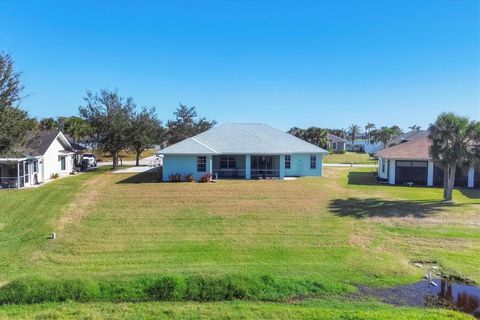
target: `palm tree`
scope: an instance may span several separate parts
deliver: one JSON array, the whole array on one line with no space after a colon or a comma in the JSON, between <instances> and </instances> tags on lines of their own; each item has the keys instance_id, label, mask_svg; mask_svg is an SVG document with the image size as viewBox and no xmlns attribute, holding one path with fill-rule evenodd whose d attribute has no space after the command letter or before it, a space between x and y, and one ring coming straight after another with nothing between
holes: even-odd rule
<instances>
[{"instance_id":1,"label":"palm tree","mask_svg":"<svg viewBox=\"0 0 480 320\"><path fill-rule=\"evenodd\" d=\"M352 142L352 147L355 141L356 136L360 133L360 127L358 125L352 124L348 129L348 133L350 137Z\"/></svg>"},{"instance_id":2,"label":"palm tree","mask_svg":"<svg viewBox=\"0 0 480 320\"><path fill-rule=\"evenodd\" d=\"M421 126L415 124L409 127L408 128L412 130L416 130L417 131L421 129Z\"/></svg>"},{"instance_id":3,"label":"palm tree","mask_svg":"<svg viewBox=\"0 0 480 320\"><path fill-rule=\"evenodd\" d=\"M381 127L380 129L376 130L375 129L374 136L375 141L381 142L383 144L384 148L386 148L389 141L394 137L395 137L397 132L393 129L389 127Z\"/></svg>"},{"instance_id":4,"label":"palm tree","mask_svg":"<svg viewBox=\"0 0 480 320\"><path fill-rule=\"evenodd\" d=\"M366 126L365 125L366 137L368 139L367 143L370 143L371 141L371 131L375 129L375 124L368 122Z\"/></svg>"},{"instance_id":5,"label":"palm tree","mask_svg":"<svg viewBox=\"0 0 480 320\"><path fill-rule=\"evenodd\" d=\"M455 174L457 166L467 166L480 159L480 122L476 121L471 121L466 117L458 116L453 113L442 113L433 124L429 125L429 138L431 142L430 153L434 161L438 161L442 167L444 172L444 191L443 198L448 201L452 200L452 193L455 180Z\"/></svg>"}]
</instances>

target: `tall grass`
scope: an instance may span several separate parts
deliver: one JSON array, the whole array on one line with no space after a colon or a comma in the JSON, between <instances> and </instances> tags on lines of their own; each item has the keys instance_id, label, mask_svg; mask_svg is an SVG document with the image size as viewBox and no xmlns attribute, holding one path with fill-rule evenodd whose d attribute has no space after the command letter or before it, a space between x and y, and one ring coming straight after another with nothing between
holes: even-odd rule
<instances>
[{"instance_id":1,"label":"tall grass","mask_svg":"<svg viewBox=\"0 0 480 320\"><path fill-rule=\"evenodd\" d=\"M218 277L194 275L186 275L184 276L170 276L144 277L125 280L104 279L96 280L81 278L76 279L26 278L17 279L0 288L0 304L30 304L48 302L74 301L78 302L97 301L131 302L146 301L197 301L201 302L212 301L242 300L280 301L295 297L307 297L338 290L344 291L349 289L336 286L327 286L315 281L297 280L274 278L270 276L252 277L246 277L234 275L227 275Z\"/></svg>"}]
</instances>

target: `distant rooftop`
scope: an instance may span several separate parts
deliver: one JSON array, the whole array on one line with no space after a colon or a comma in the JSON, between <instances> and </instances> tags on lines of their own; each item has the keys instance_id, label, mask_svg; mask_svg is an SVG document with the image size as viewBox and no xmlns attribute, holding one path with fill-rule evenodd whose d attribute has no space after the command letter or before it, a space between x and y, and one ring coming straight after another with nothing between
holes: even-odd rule
<instances>
[{"instance_id":1,"label":"distant rooftop","mask_svg":"<svg viewBox=\"0 0 480 320\"><path fill-rule=\"evenodd\" d=\"M306 153L329 154L326 150L305 141L282 131L265 124L255 123L226 123L214 127L193 137L183 140L160 151L159 154L174 154L178 155L185 154L209 154L213 155L222 154L295 154Z\"/></svg>"}]
</instances>

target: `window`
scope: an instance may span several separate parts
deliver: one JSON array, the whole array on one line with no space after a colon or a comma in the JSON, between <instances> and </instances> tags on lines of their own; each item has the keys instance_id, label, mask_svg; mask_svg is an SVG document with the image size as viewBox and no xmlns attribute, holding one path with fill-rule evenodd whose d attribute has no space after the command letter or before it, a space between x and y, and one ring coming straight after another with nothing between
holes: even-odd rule
<instances>
[{"instance_id":1,"label":"window","mask_svg":"<svg viewBox=\"0 0 480 320\"><path fill-rule=\"evenodd\" d=\"M333 143L333 149L336 150L337 148L337 143Z\"/></svg>"},{"instance_id":2,"label":"window","mask_svg":"<svg viewBox=\"0 0 480 320\"><path fill-rule=\"evenodd\" d=\"M66 170L66 159L65 157L61 157L60 159L61 165L61 170L64 171Z\"/></svg>"},{"instance_id":3,"label":"window","mask_svg":"<svg viewBox=\"0 0 480 320\"><path fill-rule=\"evenodd\" d=\"M291 167L291 156L289 155L285 155L285 169L290 169Z\"/></svg>"},{"instance_id":4,"label":"window","mask_svg":"<svg viewBox=\"0 0 480 320\"><path fill-rule=\"evenodd\" d=\"M235 169L236 167L236 160L234 156L221 156L220 159L220 168L223 169Z\"/></svg>"},{"instance_id":5,"label":"window","mask_svg":"<svg viewBox=\"0 0 480 320\"><path fill-rule=\"evenodd\" d=\"M38 167L38 161L34 161L33 164L33 173L37 173Z\"/></svg>"},{"instance_id":6,"label":"window","mask_svg":"<svg viewBox=\"0 0 480 320\"><path fill-rule=\"evenodd\" d=\"M316 169L316 155L311 155L310 158L310 168L312 169Z\"/></svg>"},{"instance_id":7,"label":"window","mask_svg":"<svg viewBox=\"0 0 480 320\"><path fill-rule=\"evenodd\" d=\"M206 172L206 156L197 156L197 171L200 172Z\"/></svg>"}]
</instances>

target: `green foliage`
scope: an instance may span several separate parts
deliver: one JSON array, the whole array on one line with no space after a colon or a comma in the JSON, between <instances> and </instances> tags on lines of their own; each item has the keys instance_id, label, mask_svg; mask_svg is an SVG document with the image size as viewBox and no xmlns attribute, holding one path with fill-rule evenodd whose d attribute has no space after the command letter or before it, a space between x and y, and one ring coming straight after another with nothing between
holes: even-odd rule
<instances>
[{"instance_id":1,"label":"green foliage","mask_svg":"<svg viewBox=\"0 0 480 320\"><path fill-rule=\"evenodd\" d=\"M20 81L20 73L14 72L14 62L10 55L0 53L0 155L8 155L13 152L14 147L23 144L27 138L26 131L31 130L32 121L29 119L26 111L20 109L18 105L21 99L21 93L24 88Z\"/></svg>"},{"instance_id":2,"label":"green foliage","mask_svg":"<svg viewBox=\"0 0 480 320\"><path fill-rule=\"evenodd\" d=\"M103 147L104 151L111 152L113 159L113 168L117 166L117 157L120 151L128 146L130 142L133 115L136 105L131 97L125 99L119 95L117 91L102 90L96 94L88 92L85 98L85 105L79 108L80 114L83 118L94 130L98 141Z\"/></svg>"},{"instance_id":3,"label":"green foliage","mask_svg":"<svg viewBox=\"0 0 480 320\"><path fill-rule=\"evenodd\" d=\"M438 161L442 166L444 170L444 200L451 200L455 177L456 166L467 167L477 161L480 161L480 122L474 120L470 121L467 117L458 116L453 113L441 113L435 122L429 126L429 138L431 142L430 153L434 161Z\"/></svg>"},{"instance_id":4,"label":"green foliage","mask_svg":"<svg viewBox=\"0 0 480 320\"><path fill-rule=\"evenodd\" d=\"M168 177L169 182L182 182L182 174L179 173L176 173L169 175L169 179Z\"/></svg>"},{"instance_id":5,"label":"green foliage","mask_svg":"<svg viewBox=\"0 0 480 320\"><path fill-rule=\"evenodd\" d=\"M53 118L51 117L47 117L49 118L44 118L39 121L39 129L42 130L48 130L46 131L55 130L59 130L59 122Z\"/></svg>"},{"instance_id":6,"label":"green foliage","mask_svg":"<svg viewBox=\"0 0 480 320\"><path fill-rule=\"evenodd\" d=\"M174 113L175 119L167 121L167 126L168 130L166 136L169 144L173 144L183 140L190 137L194 136L211 128L216 124L216 120L208 120L205 118L198 118L197 112L195 107L189 107L185 105L181 104Z\"/></svg>"},{"instance_id":7,"label":"green foliage","mask_svg":"<svg viewBox=\"0 0 480 320\"><path fill-rule=\"evenodd\" d=\"M147 148L151 146L156 143L160 143L162 139L164 134L164 130L161 123L158 119L155 113L155 108L148 110L144 107L141 112L133 115L129 141L136 153L136 164L138 167L141 153Z\"/></svg>"},{"instance_id":8,"label":"green foliage","mask_svg":"<svg viewBox=\"0 0 480 320\"><path fill-rule=\"evenodd\" d=\"M360 128L358 125L352 124L348 129L348 134L353 144L356 139L356 138L360 132L361 129Z\"/></svg>"},{"instance_id":9,"label":"green foliage","mask_svg":"<svg viewBox=\"0 0 480 320\"><path fill-rule=\"evenodd\" d=\"M297 127L293 127L287 132L297 137L322 148L326 148L328 140L327 135L328 134L327 130L317 127L310 127L306 129L302 129Z\"/></svg>"}]
</instances>

